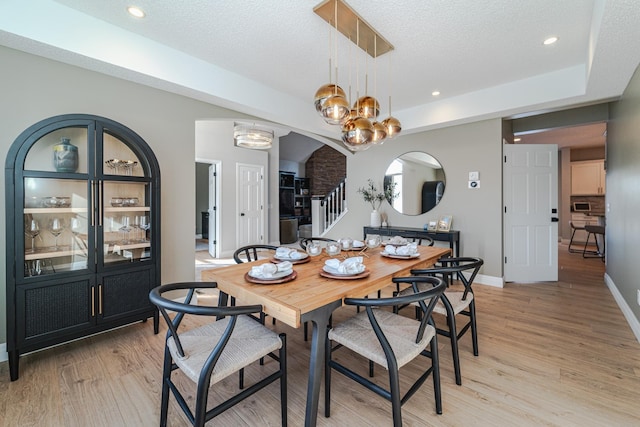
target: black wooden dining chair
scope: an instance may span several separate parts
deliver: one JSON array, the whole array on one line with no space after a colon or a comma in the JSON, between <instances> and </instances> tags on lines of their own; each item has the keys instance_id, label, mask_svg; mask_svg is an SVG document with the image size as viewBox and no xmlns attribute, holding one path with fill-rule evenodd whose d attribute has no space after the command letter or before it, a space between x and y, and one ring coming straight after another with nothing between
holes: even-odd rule
<instances>
[{"instance_id":1,"label":"black wooden dining chair","mask_svg":"<svg viewBox=\"0 0 640 427\"><path fill-rule=\"evenodd\" d=\"M192 298L196 289L217 287L216 282L190 282L164 285L153 289L149 296L151 302L157 306L168 327L165 344L162 384L160 426L164 427L167 423L169 392L173 394L179 405L192 425L198 427L272 383L279 380L282 426L287 426L287 391L286 334L279 335L247 316L252 313L260 313L262 305L228 307L224 306L216 307L193 305ZM208 410L208 396L214 385L265 356L269 356L278 362L278 370L265 375L252 385ZM189 330L183 330L182 323L187 315L194 316L207 316L217 320ZM172 372L179 369L197 386L195 392L180 391L182 381L173 381ZM177 302L162 295L174 291L186 291L184 302ZM195 395L195 409L191 410L187 402L191 395Z\"/></svg>"},{"instance_id":2,"label":"black wooden dining chair","mask_svg":"<svg viewBox=\"0 0 640 427\"><path fill-rule=\"evenodd\" d=\"M311 242L326 242L324 243L331 242L335 242L337 241L329 238L317 237L309 237L307 238L302 238L299 243L300 247L304 250L306 251L307 245Z\"/></svg>"},{"instance_id":3,"label":"black wooden dining chair","mask_svg":"<svg viewBox=\"0 0 640 427\"><path fill-rule=\"evenodd\" d=\"M278 246L269 245L265 244L255 244L241 247L236 250L233 255L234 261L239 264L240 263L255 261L261 258L274 256Z\"/></svg>"},{"instance_id":4,"label":"black wooden dining chair","mask_svg":"<svg viewBox=\"0 0 640 427\"><path fill-rule=\"evenodd\" d=\"M471 328L473 350L474 356L479 356L475 301L472 285L479 270L484 262L481 258L465 257L458 257L454 258L442 258L437 262L441 265L427 269L411 269L411 274L421 277L442 276L447 282L457 276L465 288L460 290L448 288L441 297L433 312L446 316L448 329L436 328L439 334L450 338L454 368L456 384L461 385L460 361L458 347L458 340ZM469 321L458 330L455 316L459 314L469 317ZM416 307L416 318L421 315L420 307ZM399 292L402 296L407 290ZM419 285L419 290L425 287Z\"/></svg>"},{"instance_id":5,"label":"black wooden dining chair","mask_svg":"<svg viewBox=\"0 0 640 427\"><path fill-rule=\"evenodd\" d=\"M437 339L437 334L430 315L447 285L442 279L435 277L416 277L392 278L395 283L411 284L410 291L402 296L387 298L346 298L343 304L366 307L364 311L329 329L326 343L325 376L325 416L330 417L331 369L335 370L350 378L391 402L394 426L402 426L401 406L418 391L419 387L432 375L436 410L438 414L442 414L442 409ZM345 347L386 368L389 375L389 389L387 390L334 359L332 354L342 347ZM399 369L421 355L430 358L431 364L402 396L400 390ZM416 303L422 311L422 320L414 320L384 309L403 304ZM338 345L332 347L332 341Z\"/></svg>"}]
</instances>

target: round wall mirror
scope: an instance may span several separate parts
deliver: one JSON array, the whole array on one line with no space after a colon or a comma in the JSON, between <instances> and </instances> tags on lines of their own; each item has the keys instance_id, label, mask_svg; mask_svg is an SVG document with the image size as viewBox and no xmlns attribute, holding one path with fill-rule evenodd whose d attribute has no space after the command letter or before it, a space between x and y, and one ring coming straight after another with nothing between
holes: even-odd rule
<instances>
[{"instance_id":1,"label":"round wall mirror","mask_svg":"<svg viewBox=\"0 0 640 427\"><path fill-rule=\"evenodd\" d=\"M408 152L393 160L386 171L384 179L384 186L395 185L395 198L387 200L394 209L400 213L408 215L418 215L428 212L439 203L443 195L445 187L445 175L441 164L432 156L423 152Z\"/></svg>"}]
</instances>

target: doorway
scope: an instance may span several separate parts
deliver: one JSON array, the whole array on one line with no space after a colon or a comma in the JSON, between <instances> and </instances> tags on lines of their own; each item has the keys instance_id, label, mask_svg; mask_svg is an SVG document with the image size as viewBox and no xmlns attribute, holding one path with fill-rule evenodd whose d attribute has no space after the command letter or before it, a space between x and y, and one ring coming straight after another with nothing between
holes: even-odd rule
<instances>
[{"instance_id":1,"label":"doorway","mask_svg":"<svg viewBox=\"0 0 640 427\"><path fill-rule=\"evenodd\" d=\"M210 258L219 258L220 244L219 235L220 220L218 208L220 195L219 178L222 165L220 161L203 159L196 159L196 251L208 251Z\"/></svg>"}]
</instances>

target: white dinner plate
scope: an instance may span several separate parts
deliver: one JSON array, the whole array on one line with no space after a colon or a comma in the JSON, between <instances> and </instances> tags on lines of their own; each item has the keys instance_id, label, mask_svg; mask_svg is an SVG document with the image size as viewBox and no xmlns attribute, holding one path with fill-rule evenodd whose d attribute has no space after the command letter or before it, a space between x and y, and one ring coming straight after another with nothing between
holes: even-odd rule
<instances>
[{"instance_id":1,"label":"white dinner plate","mask_svg":"<svg viewBox=\"0 0 640 427\"><path fill-rule=\"evenodd\" d=\"M361 274L363 272L357 273L341 273L337 270L326 265L323 266L323 271L332 275L337 276L353 276Z\"/></svg>"},{"instance_id":2,"label":"white dinner plate","mask_svg":"<svg viewBox=\"0 0 640 427\"><path fill-rule=\"evenodd\" d=\"M420 253L408 254L409 255L396 254L392 254L385 252L387 251L382 251L380 255L391 258L405 259L409 259L418 258L420 255Z\"/></svg>"},{"instance_id":3,"label":"white dinner plate","mask_svg":"<svg viewBox=\"0 0 640 427\"><path fill-rule=\"evenodd\" d=\"M266 280L277 280L287 276L291 274L293 270L289 269L291 270L279 271L273 274L269 277L266 277L262 275L258 276L251 274L251 270L248 272L250 276L257 279Z\"/></svg>"},{"instance_id":4,"label":"white dinner plate","mask_svg":"<svg viewBox=\"0 0 640 427\"><path fill-rule=\"evenodd\" d=\"M283 257L274 256L275 259L282 261L298 261L306 259L309 255L309 254L301 252L297 252L301 255L300 256L299 258L295 258Z\"/></svg>"}]
</instances>

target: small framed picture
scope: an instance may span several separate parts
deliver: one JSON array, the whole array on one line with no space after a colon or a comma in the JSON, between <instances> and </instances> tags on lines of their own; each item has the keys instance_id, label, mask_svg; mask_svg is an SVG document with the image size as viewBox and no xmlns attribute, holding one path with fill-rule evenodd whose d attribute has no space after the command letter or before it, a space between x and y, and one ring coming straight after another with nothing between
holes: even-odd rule
<instances>
[{"instance_id":1,"label":"small framed picture","mask_svg":"<svg viewBox=\"0 0 640 427\"><path fill-rule=\"evenodd\" d=\"M451 230L452 216L450 215L444 215L443 217L442 215L438 221L437 227L437 231L443 231L447 232Z\"/></svg>"},{"instance_id":2,"label":"small framed picture","mask_svg":"<svg viewBox=\"0 0 640 427\"><path fill-rule=\"evenodd\" d=\"M431 220L428 222L427 231L437 231L438 227L438 221L434 220Z\"/></svg>"}]
</instances>

